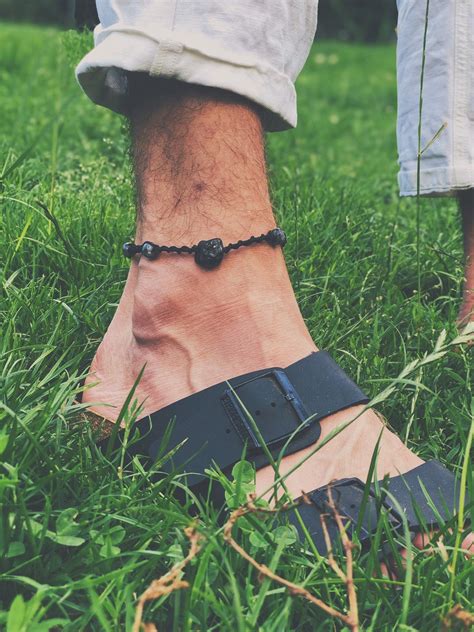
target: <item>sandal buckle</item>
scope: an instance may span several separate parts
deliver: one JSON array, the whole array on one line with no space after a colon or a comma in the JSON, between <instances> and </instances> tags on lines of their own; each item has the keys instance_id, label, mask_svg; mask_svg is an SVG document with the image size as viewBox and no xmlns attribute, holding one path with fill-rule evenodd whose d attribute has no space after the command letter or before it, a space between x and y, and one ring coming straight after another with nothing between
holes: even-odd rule
<instances>
[{"instance_id":1,"label":"sandal buckle","mask_svg":"<svg viewBox=\"0 0 474 632\"><path fill-rule=\"evenodd\" d=\"M363 516L360 515L360 510L366 489L366 485L358 478L345 478L309 494L311 500L319 510L331 516L332 511L329 505L329 497L328 488L330 488L333 501L336 509L343 521L347 520L351 521L347 526L350 536L355 532L356 526L360 523L360 534L361 541L365 540L373 534L377 527L380 509L385 509L389 523L395 532L400 532L403 528L402 520L398 512L387 502L381 489L381 495L376 494L372 486L369 489Z\"/></svg>"},{"instance_id":2,"label":"sandal buckle","mask_svg":"<svg viewBox=\"0 0 474 632\"><path fill-rule=\"evenodd\" d=\"M263 442L267 446L272 446L287 439L300 427L304 427L310 423L309 417L303 402L283 369L273 369L248 380L226 390L221 398L222 403L235 429L243 441L247 441L250 450L262 450ZM259 429L261 437L256 433L252 419Z\"/></svg>"}]
</instances>

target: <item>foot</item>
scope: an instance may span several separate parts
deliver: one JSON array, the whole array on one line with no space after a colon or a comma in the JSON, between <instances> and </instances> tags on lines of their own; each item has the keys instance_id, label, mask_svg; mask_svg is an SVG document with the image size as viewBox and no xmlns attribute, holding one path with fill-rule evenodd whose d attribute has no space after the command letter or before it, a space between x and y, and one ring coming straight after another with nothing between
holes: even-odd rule
<instances>
[{"instance_id":1,"label":"foot","mask_svg":"<svg viewBox=\"0 0 474 632\"><path fill-rule=\"evenodd\" d=\"M145 370L136 392L137 399L142 405L142 415L149 414L177 400L230 377L271 366L286 366L317 350L306 328L296 303L280 249L259 245L228 255L218 269L210 272L200 269L186 256L165 255L153 263L143 258L133 262L120 306L94 359L87 385L96 384L85 391L83 400L91 404L90 409L111 421L115 420L126 397L143 366ZM393 476L412 470L423 462L392 433L374 411L365 411L355 423L335 437L287 478L286 485L294 497L340 478L353 477L366 481L372 456L381 433L376 477ZM361 407L354 407L325 418L321 423L323 440L330 431L359 413ZM257 472L257 493L271 486L274 473L269 465ZM314 447L310 447L283 459L280 470L282 475ZM420 536L414 544L423 546ZM472 537L464 544L471 547Z\"/></svg>"},{"instance_id":2,"label":"foot","mask_svg":"<svg viewBox=\"0 0 474 632\"><path fill-rule=\"evenodd\" d=\"M83 399L91 404L90 410L112 421L116 420L125 399L143 367L144 372L136 392L136 398L142 404L141 415L147 415L173 402L230 377L274 365L285 366L317 350L300 315L286 271L281 251L265 245L251 246L244 253L235 251L228 254L218 269L209 271L198 268L191 256L162 254L159 261L133 260L123 295L116 313L93 360Z\"/></svg>"},{"instance_id":3,"label":"foot","mask_svg":"<svg viewBox=\"0 0 474 632\"><path fill-rule=\"evenodd\" d=\"M458 313L457 322L458 327L461 332L463 328L471 322L474 322L474 288L469 292L466 290L463 294L462 302Z\"/></svg>"}]
</instances>

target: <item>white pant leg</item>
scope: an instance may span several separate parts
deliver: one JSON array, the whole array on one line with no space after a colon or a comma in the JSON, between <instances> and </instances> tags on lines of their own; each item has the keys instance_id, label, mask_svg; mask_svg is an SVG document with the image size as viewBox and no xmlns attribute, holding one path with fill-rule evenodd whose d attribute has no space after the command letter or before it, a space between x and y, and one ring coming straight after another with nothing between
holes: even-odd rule
<instances>
[{"instance_id":1,"label":"white pant leg","mask_svg":"<svg viewBox=\"0 0 474 632\"><path fill-rule=\"evenodd\" d=\"M423 96L421 147L425 147L443 125L447 126L421 157L420 192L424 194L451 194L460 189L474 187L474 0L430 0ZM398 0L399 15L398 22L397 72L398 76L398 117L397 132L400 167L399 182L401 195L417 195L417 164L420 80L426 5L426 0Z\"/></svg>"},{"instance_id":2,"label":"white pant leg","mask_svg":"<svg viewBox=\"0 0 474 632\"><path fill-rule=\"evenodd\" d=\"M296 98L294 82L307 57L316 29L318 0L96 0L100 22L94 32L95 47L81 61L76 70L76 76L85 93L95 102L121 113L127 114L127 71L145 72L152 77L172 77L185 82L225 89L246 97L264 107L268 113L264 123L270 131L296 126Z\"/></svg>"}]
</instances>

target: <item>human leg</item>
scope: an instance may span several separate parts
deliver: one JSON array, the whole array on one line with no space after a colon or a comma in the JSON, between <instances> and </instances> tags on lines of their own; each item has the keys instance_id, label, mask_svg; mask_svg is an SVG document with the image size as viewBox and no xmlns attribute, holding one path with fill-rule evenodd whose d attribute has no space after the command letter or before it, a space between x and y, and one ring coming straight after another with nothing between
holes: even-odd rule
<instances>
[{"instance_id":1,"label":"human leg","mask_svg":"<svg viewBox=\"0 0 474 632\"><path fill-rule=\"evenodd\" d=\"M115 406L91 406L96 411L113 421L143 365L147 364L136 394L146 414L227 378L270 366L286 366L316 350L299 311L289 280L281 250L263 244L230 254L217 269L209 272L196 266L191 258L169 254L151 262L145 258L133 259L129 283L135 288L124 296L129 323L121 316L117 330L113 322L94 360L90 382L100 382L85 392L85 401L104 401ZM133 142L139 198L137 240L189 244L218 234L225 242L264 232L274 226L266 179L261 123L253 106L230 94L172 83L153 97L148 86L145 100L140 96L132 113ZM366 412L347 436L334 439L287 482L294 494L307 484L314 486L342 477L367 474L372 452L383 425L374 412ZM386 429L379 457L381 474L407 471L422 462ZM358 412L351 409L323 421L323 434ZM270 468L258 471L258 487L267 485L273 474ZM303 454L298 453L285 459L282 470L290 468ZM122 331L128 331L128 339L124 342Z\"/></svg>"},{"instance_id":2,"label":"human leg","mask_svg":"<svg viewBox=\"0 0 474 632\"><path fill-rule=\"evenodd\" d=\"M474 266L472 254L474 249L473 191L474 183L474 95L474 62L472 54L472 30L470 26L474 18L474 8L470 0L432 0L426 15L427 3L398 0L399 15L397 64L398 84L398 119L397 132L400 166L399 178L400 192L402 196L429 195L458 196L461 212L465 254L465 277L463 297L457 320L464 325L472 316L474 279ZM422 61L426 20L427 20L421 118L420 110ZM419 147L423 153L418 157ZM419 122L421 135L419 140ZM420 168L418 177L418 160Z\"/></svg>"},{"instance_id":3,"label":"human leg","mask_svg":"<svg viewBox=\"0 0 474 632\"><path fill-rule=\"evenodd\" d=\"M112 324L94 360L89 384L99 382L85 392L84 400L97 412L114 421L120 407L144 364L145 370L137 391L145 415L222 380L268 366L286 366L316 350L299 312L280 250L260 245L229 255L218 269L209 272L196 267L190 258L165 255L154 261L134 258L119 325ZM146 78L142 84L132 79L130 111L139 202L136 240L188 244L217 235L229 242L268 230L274 225L268 194L263 151L262 119L254 106L232 93ZM387 429L375 411L368 411L360 415L356 423L329 442L286 480L289 491L294 495L337 479L356 476L364 481L380 435L377 477L407 472L422 462ZM323 440L333 429L362 411L354 407L328 416L321 423ZM280 470L283 475L308 453L309 448L283 458ZM266 489L273 478L273 470L267 466L257 472L257 490ZM97 402L113 404L103 407Z\"/></svg>"},{"instance_id":4,"label":"human leg","mask_svg":"<svg viewBox=\"0 0 474 632\"><path fill-rule=\"evenodd\" d=\"M87 400L113 403L115 407L95 409L108 417L114 418L143 365L147 365L138 392L139 401L146 400L145 412L152 412L178 399L230 376L262 368L271 364L287 365L315 349L300 315L290 284L281 251L261 244L228 255L219 268L210 272L196 266L191 258L162 254L158 261L132 260L129 283L133 290L124 294L129 321L125 327L119 307L120 321L112 325L94 361L93 371L106 390L99 386L86 392ZM143 79L148 86L143 95L141 86L132 115L133 148L139 200L136 240L190 245L203 238L220 236L225 242L264 232L274 226L266 179L261 122L253 106L234 96L220 91L170 82L153 95L153 80ZM126 345L123 336L124 331L129 332ZM118 365L122 367L120 378L116 373Z\"/></svg>"},{"instance_id":5,"label":"human leg","mask_svg":"<svg viewBox=\"0 0 474 632\"><path fill-rule=\"evenodd\" d=\"M465 266L462 303L458 315L458 322L461 327L474 319L474 189L469 189L464 191L459 192L459 204L461 216L464 246L464 250Z\"/></svg>"}]
</instances>

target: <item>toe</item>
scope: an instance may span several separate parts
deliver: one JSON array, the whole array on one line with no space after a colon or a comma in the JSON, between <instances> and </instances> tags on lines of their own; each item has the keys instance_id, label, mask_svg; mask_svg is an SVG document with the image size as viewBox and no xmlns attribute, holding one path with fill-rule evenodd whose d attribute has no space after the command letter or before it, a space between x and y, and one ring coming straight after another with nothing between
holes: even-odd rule
<instances>
[{"instance_id":1,"label":"toe","mask_svg":"<svg viewBox=\"0 0 474 632\"><path fill-rule=\"evenodd\" d=\"M435 531L430 531L427 533L423 533L421 532L416 534L412 542L415 547L419 549L423 549L433 543L433 539L435 535Z\"/></svg>"},{"instance_id":2,"label":"toe","mask_svg":"<svg viewBox=\"0 0 474 632\"><path fill-rule=\"evenodd\" d=\"M470 532L464 539L461 546L465 551L469 553L469 555L474 555L474 533Z\"/></svg>"},{"instance_id":3,"label":"toe","mask_svg":"<svg viewBox=\"0 0 474 632\"><path fill-rule=\"evenodd\" d=\"M427 553L433 550L430 545L435 545L437 540L436 535L436 531L431 531L428 533L418 533L413 540L413 544L416 548L421 549L427 548ZM463 540L460 547L471 555L474 555L474 533L470 532ZM403 552L402 555L404 557Z\"/></svg>"},{"instance_id":4,"label":"toe","mask_svg":"<svg viewBox=\"0 0 474 632\"><path fill-rule=\"evenodd\" d=\"M393 581L399 580L398 579L398 577L395 571L395 569L393 565L388 565L384 562L380 562L380 574L383 579L387 579Z\"/></svg>"}]
</instances>

